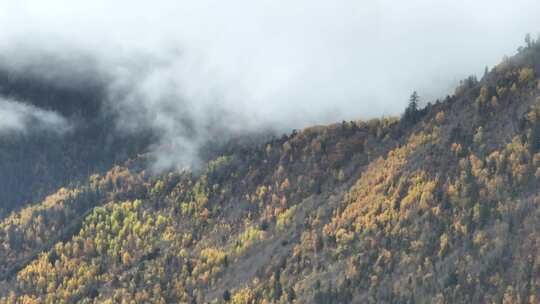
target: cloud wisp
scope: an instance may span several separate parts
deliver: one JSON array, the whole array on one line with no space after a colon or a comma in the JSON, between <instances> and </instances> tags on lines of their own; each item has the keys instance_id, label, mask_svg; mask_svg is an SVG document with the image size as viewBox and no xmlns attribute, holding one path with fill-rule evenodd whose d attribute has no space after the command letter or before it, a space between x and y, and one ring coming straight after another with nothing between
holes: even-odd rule
<instances>
[{"instance_id":1,"label":"cloud wisp","mask_svg":"<svg viewBox=\"0 0 540 304\"><path fill-rule=\"evenodd\" d=\"M66 119L52 111L43 110L33 106L21 103L11 99L0 98L0 134L15 133L27 133L30 129L42 131L44 130L59 134L63 134L69 130L70 126Z\"/></svg>"}]
</instances>

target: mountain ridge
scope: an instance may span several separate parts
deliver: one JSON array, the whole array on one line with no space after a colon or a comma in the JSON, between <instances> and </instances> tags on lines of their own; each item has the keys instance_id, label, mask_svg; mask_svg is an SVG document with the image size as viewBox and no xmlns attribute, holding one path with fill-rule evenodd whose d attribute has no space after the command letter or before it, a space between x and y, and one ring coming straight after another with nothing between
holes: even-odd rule
<instances>
[{"instance_id":1,"label":"mountain ridge","mask_svg":"<svg viewBox=\"0 0 540 304\"><path fill-rule=\"evenodd\" d=\"M0 233L0 271L6 271L10 265L21 263L2 283L0 303L31 302L102 303L143 302L164 303L407 303L538 302L540 265L538 241L540 157L540 44L534 42L503 62L479 80L471 76L462 82L453 95L414 111L413 117L391 118L346 122L308 128L259 144L228 148L204 165L200 172L176 171L153 175L142 166L125 164L92 176L79 186L62 188L38 205L30 205L2 219ZM79 217L83 217L80 228L65 232Z\"/></svg>"}]
</instances>

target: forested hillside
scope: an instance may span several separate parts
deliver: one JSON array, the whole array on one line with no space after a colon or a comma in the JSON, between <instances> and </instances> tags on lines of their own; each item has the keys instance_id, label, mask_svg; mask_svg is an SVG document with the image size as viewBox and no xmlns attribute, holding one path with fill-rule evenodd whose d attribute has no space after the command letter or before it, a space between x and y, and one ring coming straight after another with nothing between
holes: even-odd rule
<instances>
[{"instance_id":1,"label":"forested hillside","mask_svg":"<svg viewBox=\"0 0 540 304\"><path fill-rule=\"evenodd\" d=\"M225 147L200 169L152 174L145 166L145 141L119 141L106 156L121 155L114 161L105 161L91 150L84 151L99 158L93 170L70 166L78 176L77 183L67 183L72 178L58 171L59 176L39 176L45 180L53 180L42 200L2 217L0 224L0 303L536 303L540 302L540 45L530 40L514 57L506 58L479 80L474 76L464 80L451 96L420 107L416 93L402 117L343 122L325 126L315 126L261 143ZM10 203L27 198L6 184L10 177L2 177L1 199ZM0 147L8 157L33 157L10 152L10 147L23 147L7 142ZM74 164L87 164L79 150L73 152ZM97 144L89 140L76 147L93 147ZM2 158L2 166L13 165ZM73 135L76 142L85 138Z\"/></svg>"}]
</instances>

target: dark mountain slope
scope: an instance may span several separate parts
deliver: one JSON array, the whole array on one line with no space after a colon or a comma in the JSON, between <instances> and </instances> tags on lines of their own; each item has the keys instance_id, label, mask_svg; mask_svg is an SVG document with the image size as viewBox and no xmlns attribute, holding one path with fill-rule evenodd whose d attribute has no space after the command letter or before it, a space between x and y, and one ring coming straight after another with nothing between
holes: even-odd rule
<instances>
[{"instance_id":1,"label":"dark mountain slope","mask_svg":"<svg viewBox=\"0 0 540 304\"><path fill-rule=\"evenodd\" d=\"M147 150L147 146L152 142L153 135L150 131L135 135L124 134L116 129L114 113L102 111L106 97L106 88L98 79L87 79L83 82L60 86L58 80L41 78L27 71L14 71L3 69L0 73L0 98L7 98L45 110L53 111L65 117L73 128L63 135L46 129L32 129L28 132L20 132L0 135L0 210L0 218L11 210L23 207L30 202L38 202L48 195L54 193L60 186L75 185L87 179L91 174L107 172L114 164L121 164Z\"/></svg>"}]
</instances>

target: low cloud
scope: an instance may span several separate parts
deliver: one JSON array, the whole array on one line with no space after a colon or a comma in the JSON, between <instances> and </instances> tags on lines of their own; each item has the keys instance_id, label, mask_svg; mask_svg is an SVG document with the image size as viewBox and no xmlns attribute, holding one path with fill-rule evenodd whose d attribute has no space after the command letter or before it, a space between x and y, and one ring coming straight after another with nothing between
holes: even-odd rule
<instances>
[{"instance_id":1,"label":"low cloud","mask_svg":"<svg viewBox=\"0 0 540 304\"><path fill-rule=\"evenodd\" d=\"M417 89L424 101L430 101L450 93L455 83L471 74L481 74L485 67L497 64L504 55L511 55L522 42L524 33L540 31L540 2L535 0L443 1L414 0L401 2L388 0L360 1L307 1L217 1L213 0L185 1L161 0L149 2L120 0L116 1L99 0L74 3L66 0L3 1L0 5L0 58L10 70L20 73L31 72L67 88L92 84L96 91L103 92L104 109L114 113L119 132L135 133L151 128L159 138L153 147L156 157L156 168L180 167L197 162L200 147L209 141L217 141L250 131L271 129L281 133L315 124L400 114L406 105L410 93Z\"/></svg>"},{"instance_id":2,"label":"low cloud","mask_svg":"<svg viewBox=\"0 0 540 304\"><path fill-rule=\"evenodd\" d=\"M40 109L36 107L18 102L14 100L0 98L0 134L12 133L14 132L25 133L31 131L44 131L44 130L60 134L64 133L69 130L69 125L67 121L57 113Z\"/></svg>"}]
</instances>

